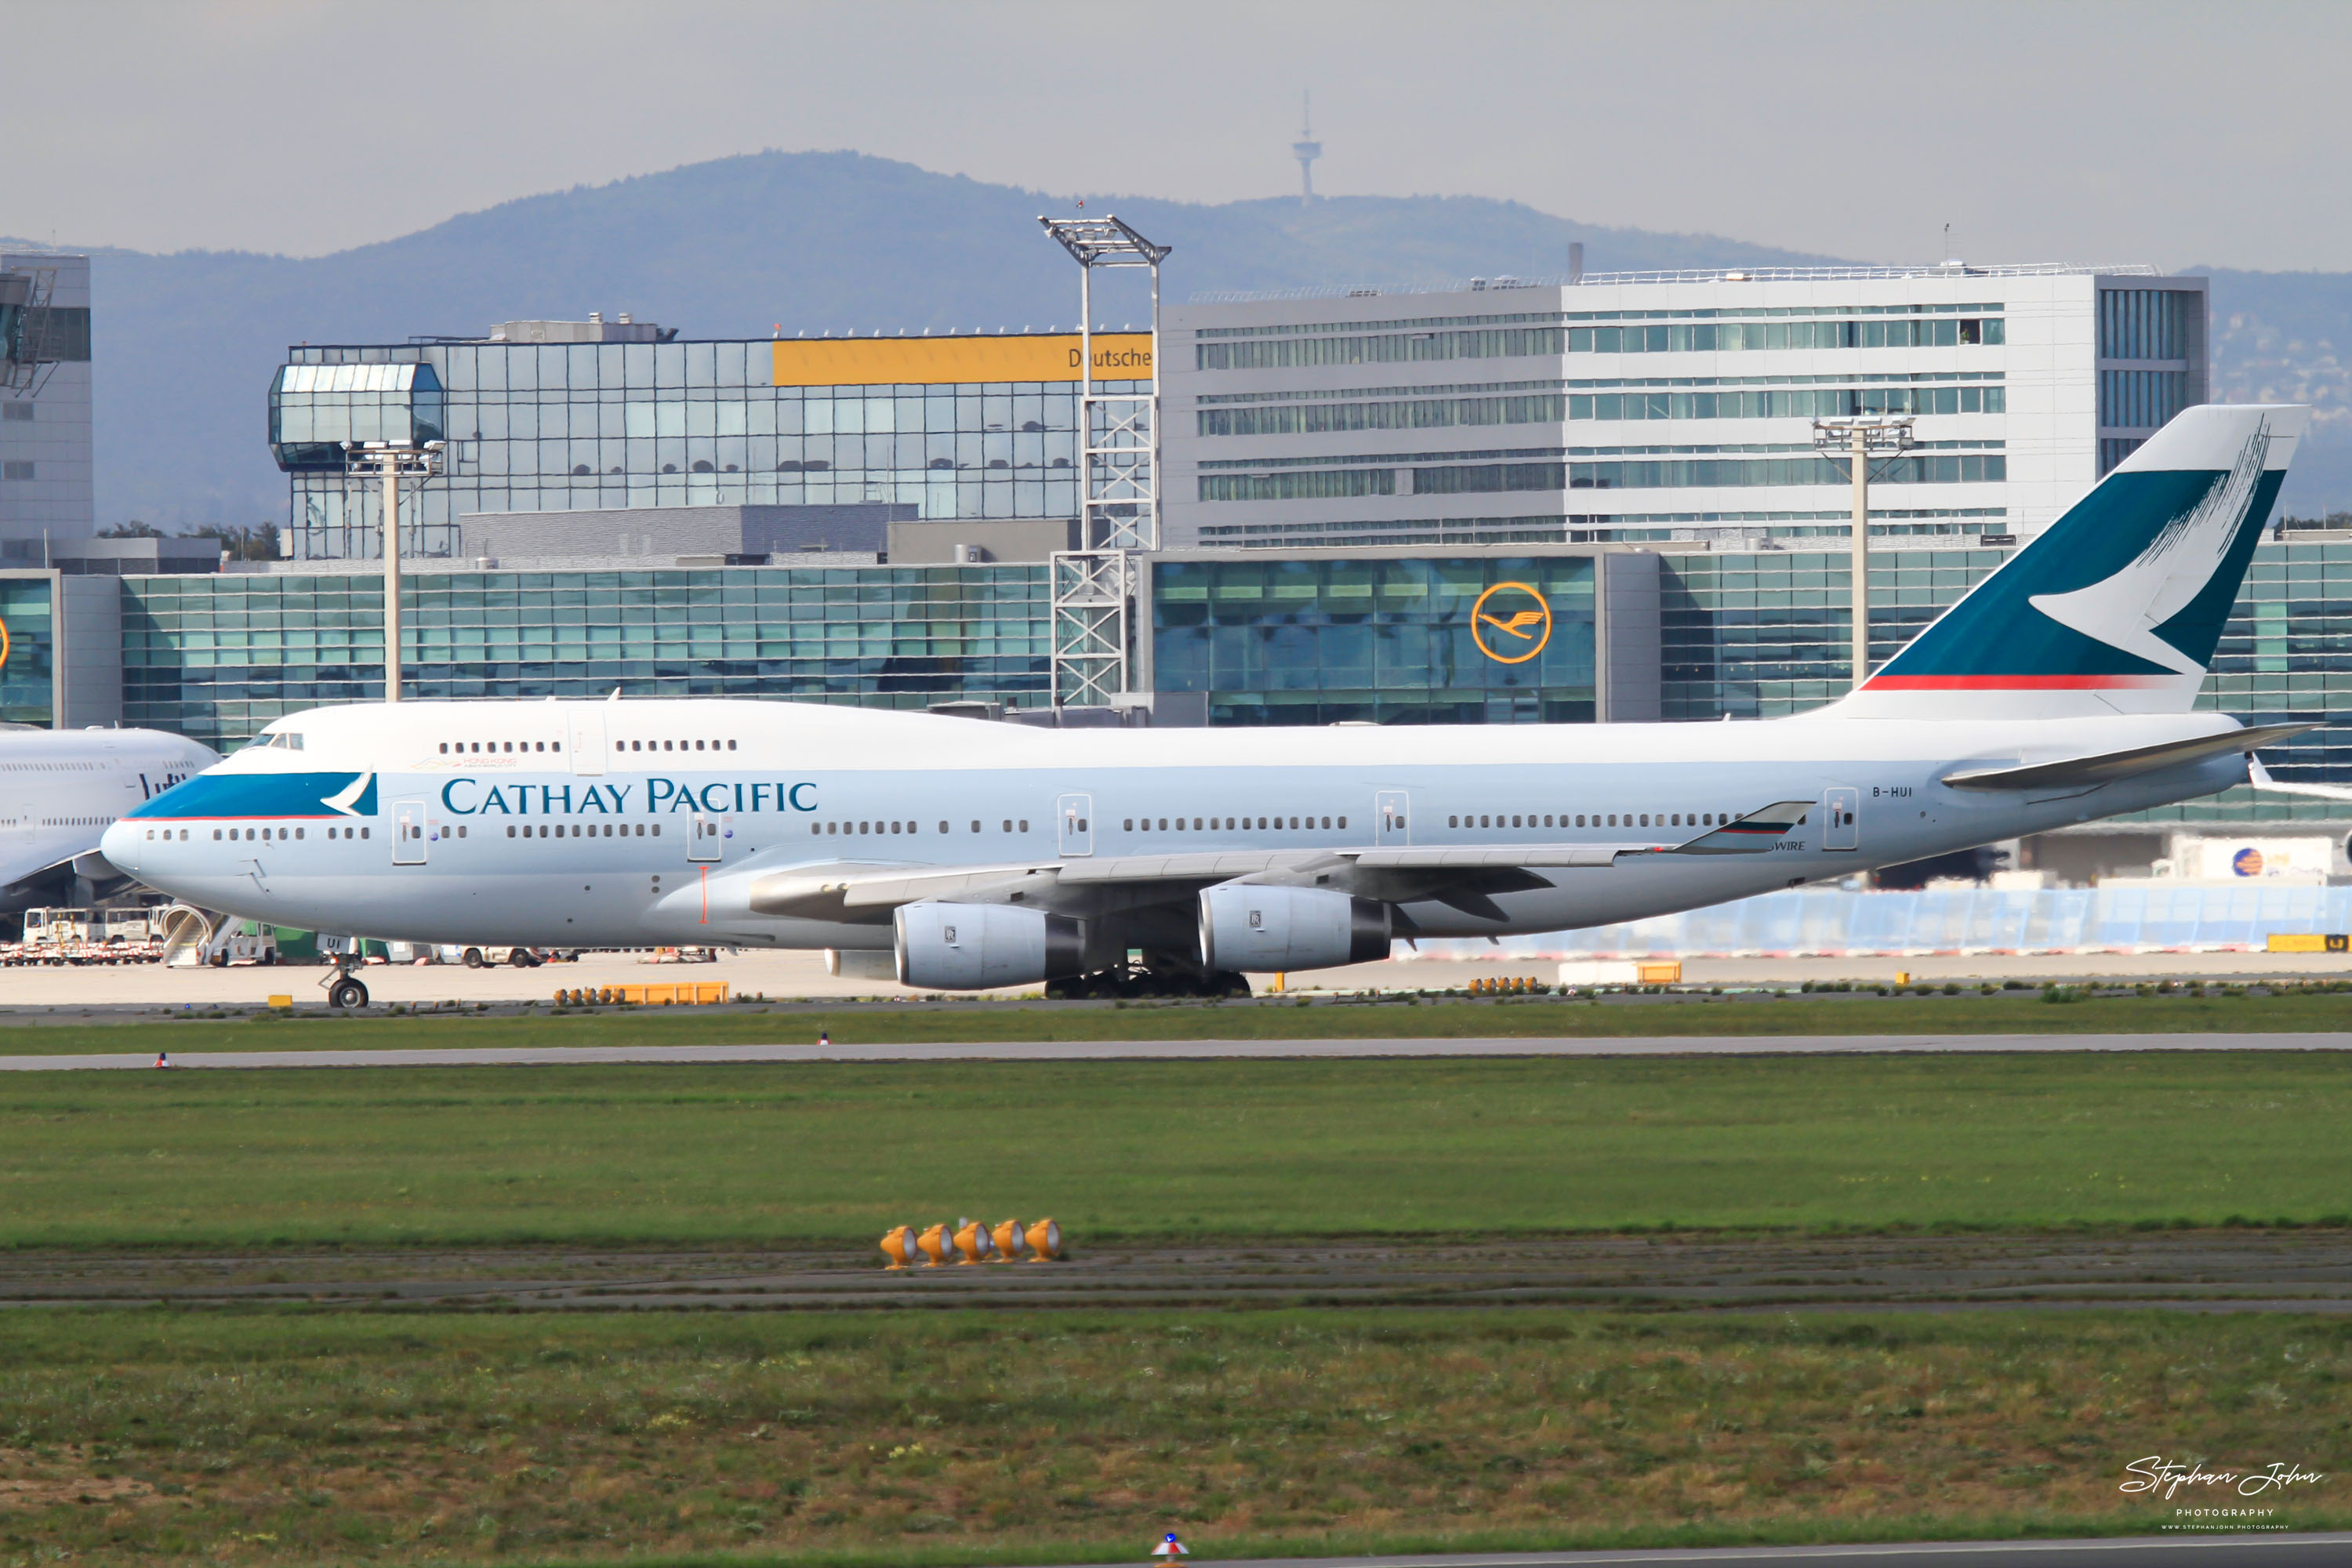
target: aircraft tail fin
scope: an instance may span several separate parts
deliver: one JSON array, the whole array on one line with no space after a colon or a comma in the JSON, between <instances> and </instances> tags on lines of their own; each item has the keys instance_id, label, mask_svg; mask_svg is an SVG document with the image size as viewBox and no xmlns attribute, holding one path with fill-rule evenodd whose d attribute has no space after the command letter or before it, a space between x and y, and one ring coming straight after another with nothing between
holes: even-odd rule
<instances>
[{"instance_id":1,"label":"aircraft tail fin","mask_svg":"<svg viewBox=\"0 0 2352 1568\"><path fill-rule=\"evenodd\" d=\"M2059 519L1927 628L1832 710L1843 717L2041 718L2189 711L2311 410L2304 405L2205 405L2186 409L2128 457Z\"/></svg>"}]
</instances>

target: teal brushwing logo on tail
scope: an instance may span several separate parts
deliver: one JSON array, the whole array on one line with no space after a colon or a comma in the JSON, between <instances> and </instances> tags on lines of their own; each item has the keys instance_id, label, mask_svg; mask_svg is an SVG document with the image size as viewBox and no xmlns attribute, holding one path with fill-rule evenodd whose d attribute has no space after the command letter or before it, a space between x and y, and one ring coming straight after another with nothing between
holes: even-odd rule
<instances>
[{"instance_id":1,"label":"teal brushwing logo on tail","mask_svg":"<svg viewBox=\"0 0 2352 1568\"><path fill-rule=\"evenodd\" d=\"M141 818L325 818L374 816L377 813L376 774L373 773L214 773L200 774L142 804L130 816Z\"/></svg>"},{"instance_id":2,"label":"teal brushwing logo on tail","mask_svg":"<svg viewBox=\"0 0 2352 1568\"><path fill-rule=\"evenodd\" d=\"M1853 710L1928 716L1891 700L1913 693L2081 693L2095 705L2073 709L2048 700L2033 705L2037 712L2188 710L2208 666L2307 417L2304 408L2204 405L2184 411L2042 532L1876 671L1848 702ZM1971 702L1971 715L1990 710Z\"/></svg>"}]
</instances>

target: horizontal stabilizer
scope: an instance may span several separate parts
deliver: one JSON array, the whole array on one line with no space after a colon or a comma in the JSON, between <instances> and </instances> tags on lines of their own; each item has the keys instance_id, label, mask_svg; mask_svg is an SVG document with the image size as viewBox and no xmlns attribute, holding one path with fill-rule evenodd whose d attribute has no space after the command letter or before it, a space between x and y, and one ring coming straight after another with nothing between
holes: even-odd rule
<instances>
[{"instance_id":1,"label":"horizontal stabilizer","mask_svg":"<svg viewBox=\"0 0 2352 1568\"><path fill-rule=\"evenodd\" d=\"M2273 779L2258 758L2252 758L2249 764L2249 782L2255 790L2300 795L2336 801L2352 801L2352 787L2291 781L2284 782Z\"/></svg>"},{"instance_id":2,"label":"horizontal stabilizer","mask_svg":"<svg viewBox=\"0 0 2352 1568\"><path fill-rule=\"evenodd\" d=\"M1946 775L1941 782L1954 788L1988 791L2015 791L2045 788L2092 787L2231 752L2246 752L2305 732L2316 727L2311 723L2244 728L2214 735L2030 764L1963 771Z\"/></svg>"},{"instance_id":3,"label":"horizontal stabilizer","mask_svg":"<svg viewBox=\"0 0 2352 1568\"><path fill-rule=\"evenodd\" d=\"M1704 855L1756 853L1769 851L1781 836L1801 823L1815 803L1809 801L1780 802L1744 816L1664 852Z\"/></svg>"}]
</instances>

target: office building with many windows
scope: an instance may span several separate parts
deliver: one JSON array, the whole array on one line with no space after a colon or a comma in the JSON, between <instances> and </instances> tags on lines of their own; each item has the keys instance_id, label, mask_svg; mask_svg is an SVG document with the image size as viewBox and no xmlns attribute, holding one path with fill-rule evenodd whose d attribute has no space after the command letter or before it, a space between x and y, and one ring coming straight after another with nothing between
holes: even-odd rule
<instances>
[{"instance_id":1,"label":"office building with many windows","mask_svg":"<svg viewBox=\"0 0 2352 1568\"><path fill-rule=\"evenodd\" d=\"M2207 396L2206 281L2137 268L1967 268L1956 264L1926 269L1847 268L1611 276L1541 285L1502 278L1435 292L1362 290L1325 297L1213 297L1174 309L1162 324L1170 542L1238 547L1778 539L1847 533L1852 508L1843 462L1815 454L1813 419L1874 414L1914 416L1914 446L1874 471L1872 529L1891 538L2030 535L2175 412Z\"/></svg>"},{"instance_id":2,"label":"office building with many windows","mask_svg":"<svg viewBox=\"0 0 2352 1568\"><path fill-rule=\"evenodd\" d=\"M90 284L89 257L44 252L0 252L0 565L43 562L42 541L86 537L94 530Z\"/></svg>"},{"instance_id":3,"label":"office building with many windows","mask_svg":"<svg viewBox=\"0 0 2352 1568\"><path fill-rule=\"evenodd\" d=\"M268 389L269 443L290 484L285 554L299 561L380 557L378 488L347 476L343 443L372 440L446 442L446 471L404 509L404 554L457 559L481 555L465 530L469 515L561 514L577 556L606 556L645 532L603 512L743 506L788 509L804 520L832 507L892 507L891 516L929 520L1061 520L1077 515L1076 432L1077 333L951 337L679 341L675 331L622 319L505 323L481 339L294 347ZM1098 376L1150 371L1150 334L1106 333L1093 340Z\"/></svg>"}]
</instances>

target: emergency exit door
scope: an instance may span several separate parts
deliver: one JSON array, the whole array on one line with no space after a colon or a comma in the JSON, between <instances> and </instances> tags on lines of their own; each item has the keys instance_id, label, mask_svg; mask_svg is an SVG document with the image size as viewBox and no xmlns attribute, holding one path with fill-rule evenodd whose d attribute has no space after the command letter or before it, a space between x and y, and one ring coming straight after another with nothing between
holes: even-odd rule
<instances>
[{"instance_id":1,"label":"emergency exit door","mask_svg":"<svg viewBox=\"0 0 2352 1568\"><path fill-rule=\"evenodd\" d=\"M1859 791L1854 788L1839 786L1826 789L1823 801L1824 821L1822 840L1822 848L1829 850L1853 850L1858 848L1858 822Z\"/></svg>"},{"instance_id":2,"label":"emergency exit door","mask_svg":"<svg viewBox=\"0 0 2352 1568\"><path fill-rule=\"evenodd\" d=\"M422 801L394 802L394 863L397 865L424 865L427 860L425 804Z\"/></svg>"},{"instance_id":3,"label":"emergency exit door","mask_svg":"<svg viewBox=\"0 0 2352 1568\"><path fill-rule=\"evenodd\" d=\"M1091 856L1091 796L1083 793L1060 795L1056 802L1059 851L1064 858L1079 858Z\"/></svg>"}]
</instances>

